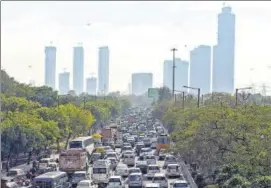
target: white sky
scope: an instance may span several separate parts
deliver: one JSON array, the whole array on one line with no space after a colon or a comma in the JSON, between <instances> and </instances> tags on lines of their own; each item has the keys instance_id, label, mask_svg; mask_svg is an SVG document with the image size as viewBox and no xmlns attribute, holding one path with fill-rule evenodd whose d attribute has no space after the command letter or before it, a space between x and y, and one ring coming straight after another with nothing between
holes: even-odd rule
<instances>
[{"instance_id":1,"label":"white sky","mask_svg":"<svg viewBox=\"0 0 271 188\"><path fill-rule=\"evenodd\" d=\"M214 45L216 41L217 23L217 14L221 11L222 3L218 1L208 2L139 2L78 2L74 1L68 2L33 2L6 2L1 2L1 58L2 68L6 69L9 74L22 82L29 82L30 78L35 80L36 85L42 85L44 81L44 47L52 41L57 48L57 73L62 72L64 68L72 72L72 47L79 42L83 42L85 50L85 78L91 73L97 75L98 47L102 45L108 45L110 52L110 90L128 91L128 83L133 72L153 72L155 86L161 86L163 78L163 60L173 58L169 48L175 47L179 49L176 56L184 59L188 58L189 50L200 44ZM271 83L271 68L267 69L271 64L271 51L270 47L271 41L271 1L262 2L257 1L253 2L228 2L236 16L236 86L238 87L250 84L253 82L258 83L266 82ZM85 24L89 22L93 23L89 27ZM254 71L249 70L254 67ZM30 64L32 68L28 68Z\"/></svg>"}]
</instances>

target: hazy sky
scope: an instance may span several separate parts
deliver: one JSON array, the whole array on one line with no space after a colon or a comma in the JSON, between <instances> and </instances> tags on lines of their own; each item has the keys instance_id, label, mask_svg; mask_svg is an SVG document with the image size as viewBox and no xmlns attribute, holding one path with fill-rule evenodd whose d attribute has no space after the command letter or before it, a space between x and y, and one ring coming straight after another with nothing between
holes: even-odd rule
<instances>
[{"instance_id":1,"label":"hazy sky","mask_svg":"<svg viewBox=\"0 0 271 188\"><path fill-rule=\"evenodd\" d=\"M81 41L85 49L85 78L92 73L97 76L98 47L102 45L108 45L110 50L110 90L127 90L132 72L153 72L155 86L162 86L163 60L173 58L169 48L175 47L179 49L176 56L184 59L188 59L189 50L200 44L216 45L217 15L221 10L223 2L139 2L52 2L1 2L1 44L2 48L1 55L2 66L12 76L22 82L29 82L30 78L34 79L37 85L44 84L44 47L52 41L57 48L57 73L62 72L64 68L72 72L72 47ZM235 65L236 69L235 78L237 87L247 85L253 82L267 82L268 76L271 83L271 68L267 69L271 64L271 36L271 2L256 2L227 2L231 5L236 16L236 52ZM92 22L91 26L86 26L88 22ZM31 70L27 67L31 65ZM254 67L254 71L249 70Z\"/></svg>"}]
</instances>

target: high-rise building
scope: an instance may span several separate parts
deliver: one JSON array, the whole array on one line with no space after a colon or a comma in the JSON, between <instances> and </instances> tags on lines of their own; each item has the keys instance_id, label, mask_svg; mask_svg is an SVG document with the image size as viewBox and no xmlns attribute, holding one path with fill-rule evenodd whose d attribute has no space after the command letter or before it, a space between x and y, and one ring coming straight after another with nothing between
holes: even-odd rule
<instances>
[{"instance_id":1,"label":"high-rise building","mask_svg":"<svg viewBox=\"0 0 271 188\"><path fill-rule=\"evenodd\" d=\"M73 89L76 93L78 95L82 93L83 93L84 85L84 49L82 46L78 46L73 48Z\"/></svg>"},{"instance_id":2,"label":"high-rise building","mask_svg":"<svg viewBox=\"0 0 271 188\"><path fill-rule=\"evenodd\" d=\"M45 47L45 85L54 89L55 89L56 77L56 47L52 46L49 46Z\"/></svg>"},{"instance_id":3,"label":"high-rise building","mask_svg":"<svg viewBox=\"0 0 271 188\"><path fill-rule=\"evenodd\" d=\"M104 94L108 94L109 90L109 48L106 46L99 48L99 55L98 72L98 94L102 95Z\"/></svg>"},{"instance_id":4,"label":"high-rise building","mask_svg":"<svg viewBox=\"0 0 271 188\"><path fill-rule=\"evenodd\" d=\"M175 61L175 90L182 91L184 91L187 90L182 87L184 86L188 86L188 82L189 66L189 62L187 61L181 60L180 58L176 58ZM163 85L164 87L168 87L171 91L172 90L173 72L173 61L171 60L165 60L164 63L164 70L163 81Z\"/></svg>"},{"instance_id":5,"label":"high-rise building","mask_svg":"<svg viewBox=\"0 0 271 188\"><path fill-rule=\"evenodd\" d=\"M132 76L132 94L136 95L140 95L144 94L148 92L148 89L153 87L153 74L151 73L133 73Z\"/></svg>"},{"instance_id":6,"label":"high-rise building","mask_svg":"<svg viewBox=\"0 0 271 188\"><path fill-rule=\"evenodd\" d=\"M194 49L190 52L190 84L188 84L192 87L199 88L201 89L201 94L205 94L210 93L211 81L211 46L201 45Z\"/></svg>"},{"instance_id":7,"label":"high-rise building","mask_svg":"<svg viewBox=\"0 0 271 188\"><path fill-rule=\"evenodd\" d=\"M235 54L235 16L232 12L232 8L227 6L222 8L222 12L218 16L218 27L217 44L213 50L213 65L212 92L223 92L232 93L234 90L234 72L235 66L234 62Z\"/></svg>"},{"instance_id":8,"label":"high-rise building","mask_svg":"<svg viewBox=\"0 0 271 188\"><path fill-rule=\"evenodd\" d=\"M64 73L60 73L59 76L59 92L61 95L65 95L69 93L70 89L70 73L68 72L62 72Z\"/></svg>"},{"instance_id":9,"label":"high-rise building","mask_svg":"<svg viewBox=\"0 0 271 188\"><path fill-rule=\"evenodd\" d=\"M87 78L86 83L86 89L88 94L91 95L96 95L97 93L97 78L93 77L89 78Z\"/></svg>"}]
</instances>

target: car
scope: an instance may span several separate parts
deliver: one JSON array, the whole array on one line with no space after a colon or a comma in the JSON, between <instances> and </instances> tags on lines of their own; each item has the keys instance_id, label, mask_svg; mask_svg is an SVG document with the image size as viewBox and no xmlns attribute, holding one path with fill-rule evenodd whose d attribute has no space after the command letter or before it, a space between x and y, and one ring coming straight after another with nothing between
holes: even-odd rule
<instances>
[{"instance_id":1,"label":"car","mask_svg":"<svg viewBox=\"0 0 271 188\"><path fill-rule=\"evenodd\" d=\"M122 144L123 144L122 140L117 140L115 144L115 148L121 148Z\"/></svg>"},{"instance_id":2,"label":"car","mask_svg":"<svg viewBox=\"0 0 271 188\"><path fill-rule=\"evenodd\" d=\"M142 173L142 174L146 174L147 172L147 168L148 166L146 161L137 161L135 167L140 169Z\"/></svg>"},{"instance_id":3,"label":"car","mask_svg":"<svg viewBox=\"0 0 271 188\"><path fill-rule=\"evenodd\" d=\"M123 163L128 165L129 166L134 166L135 164L135 159L136 161L135 156L134 154L124 154L123 159Z\"/></svg>"},{"instance_id":4,"label":"car","mask_svg":"<svg viewBox=\"0 0 271 188\"><path fill-rule=\"evenodd\" d=\"M73 187L75 187L80 181L89 179L89 173L88 175L86 171L75 171L72 176L71 182Z\"/></svg>"},{"instance_id":5,"label":"car","mask_svg":"<svg viewBox=\"0 0 271 188\"><path fill-rule=\"evenodd\" d=\"M109 158L114 158L119 159L119 158L118 154L114 151L112 152L107 152L105 157L106 159Z\"/></svg>"},{"instance_id":6,"label":"car","mask_svg":"<svg viewBox=\"0 0 271 188\"><path fill-rule=\"evenodd\" d=\"M122 177L120 176L111 176L108 181L107 187L105 188L125 188L125 185Z\"/></svg>"},{"instance_id":7,"label":"car","mask_svg":"<svg viewBox=\"0 0 271 188\"><path fill-rule=\"evenodd\" d=\"M134 173L142 173L140 169L141 168L129 168L129 174Z\"/></svg>"},{"instance_id":8,"label":"car","mask_svg":"<svg viewBox=\"0 0 271 188\"><path fill-rule=\"evenodd\" d=\"M159 157L158 160L164 160L166 156L166 149L160 149L159 153Z\"/></svg>"},{"instance_id":9,"label":"car","mask_svg":"<svg viewBox=\"0 0 271 188\"><path fill-rule=\"evenodd\" d=\"M144 187L145 188L160 188L160 187L159 183L146 183Z\"/></svg>"},{"instance_id":10,"label":"car","mask_svg":"<svg viewBox=\"0 0 271 188\"><path fill-rule=\"evenodd\" d=\"M141 148L140 152L140 156L144 156L152 154L152 149L150 148Z\"/></svg>"},{"instance_id":11,"label":"car","mask_svg":"<svg viewBox=\"0 0 271 188\"><path fill-rule=\"evenodd\" d=\"M154 155L147 155L145 156L145 160L146 160L148 165L151 164L156 164L156 159Z\"/></svg>"},{"instance_id":12,"label":"car","mask_svg":"<svg viewBox=\"0 0 271 188\"><path fill-rule=\"evenodd\" d=\"M175 156L171 155L166 155L164 162L163 168L166 169L167 165L170 164L177 164L177 160Z\"/></svg>"},{"instance_id":13,"label":"car","mask_svg":"<svg viewBox=\"0 0 271 188\"><path fill-rule=\"evenodd\" d=\"M124 155L128 154L133 155L135 153L131 150L126 150L128 151L124 151L121 155L121 158L124 158Z\"/></svg>"},{"instance_id":14,"label":"car","mask_svg":"<svg viewBox=\"0 0 271 188\"><path fill-rule=\"evenodd\" d=\"M125 164L118 164L115 171L115 175L118 175L123 177L127 177L129 174L129 170L127 165Z\"/></svg>"},{"instance_id":15,"label":"car","mask_svg":"<svg viewBox=\"0 0 271 188\"><path fill-rule=\"evenodd\" d=\"M189 183L185 180L177 180L175 181L170 184L171 186L171 188L190 188Z\"/></svg>"},{"instance_id":16,"label":"car","mask_svg":"<svg viewBox=\"0 0 271 188\"><path fill-rule=\"evenodd\" d=\"M129 175L128 178L128 187L131 188L142 188L143 184L143 178L142 173L133 173Z\"/></svg>"},{"instance_id":17,"label":"car","mask_svg":"<svg viewBox=\"0 0 271 188\"><path fill-rule=\"evenodd\" d=\"M161 173L157 173L155 174L154 175L154 176L152 180L152 183L159 183L160 187L161 188L168 188L168 181L165 176L165 175Z\"/></svg>"},{"instance_id":18,"label":"car","mask_svg":"<svg viewBox=\"0 0 271 188\"><path fill-rule=\"evenodd\" d=\"M91 180L83 180L79 182L78 183L76 188L91 188L92 187Z\"/></svg>"},{"instance_id":19,"label":"car","mask_svg":"<svg viewBox=\"0 0 271 188\"><path fill-rule=\"evenodd\" d=\"M177 164L168 164L166 170L166 176L169 177L180 177L181 171L181 169L179 165Z\"/></svg>"},{"instance_id":20,"label":"car","mask_svg":"<svg viewBox=\"0 0 271 188\"><path fill-rule=\"evenodd\" d=\"M151 164L153 165L148 165L147 169L147 173L146 176L149 180L151 178L152 179L154 175L154 174L159 173L160 173L160 169L158 165L154 164L156 165Z\"/></svg>"}]
</instances>

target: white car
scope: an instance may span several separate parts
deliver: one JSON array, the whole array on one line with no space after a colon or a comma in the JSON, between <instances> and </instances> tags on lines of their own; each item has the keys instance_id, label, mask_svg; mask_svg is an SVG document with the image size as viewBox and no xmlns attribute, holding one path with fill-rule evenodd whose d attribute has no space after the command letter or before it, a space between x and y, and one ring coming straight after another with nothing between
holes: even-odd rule
<instances>
[{"instance_id":1,"label":"white car","mask_svg":"<svg viewBox=\"0 0 271 188\"><path fill-rule=\"evenodd\" d=\"M104 157L109 158L114 158L119 159L119 157L117 153L115 152L110 152L106 153L106 156Z\"/></svg>"},{"instance_id":2,"label":"white car","mask_svg":"<svg viewBox=\"0 0 271 188\"><path fill-rule=\"evenodd\" d=\"M177 180L171 183L171 188L190 188L189 184L188 183L186 180Z\"/></svg>"},{"instance_id":3,"label":"white car","mask_svg":"<svg viewBox=\"0 0 271 188\"><path fill-rule=\"evenodd\" d=\"M139 188L139 187L141 188L143 185L143 180L142 173L133 173L129 175L128 178L128 184L129 188Z\"/></svg>"},{"instance_id":4,"label":"white car","mask_svg":"<svg viewBox=\"0 0 271 188\"><path fill-rule=\"evenodd\" d=\"M118 164L115 171L115 175L118 175L123 177L127 177L129 174L129 170L127 165L125 164Z\"/></svg>"},{"instance_id":5,"label":"white car","mask_svg":"<svg viewBox=\"0 0 271 188\"><path fill-rule=\"evenodd\" d=\"M145 160L146 160L148 165L152 164L156 164L156 159L154 155L147 155L145 156Z\"/></svg>"},{"instance_id":6,"label":"white car","mask_svg":"<svg viewBox=\"0 0 271 188\"><path fill-rule=\"evenodd\" d=\"M116 149L117 148L121 148L122 144L123 144L122 140L117 140L115 144Z\"/></svg>"},{"instance_id":7,"label":"white car","mask_svg":"<svg viewBox=\"0 0 271 188\"><path fill-rule=\"evenodd\" d=\"M129 168L129 174L136 173L142 173L140 169L141 168Z\"/></svg>"},{"instance_id":8,"label":"white car","mask_svg":"<svg viewBox=\"0 0 271 188\"><path fill-rule=\"evenodd\" d=\"M157 183L149 183L145 184L144 188L160 188L160 185Z\"/></svg>"},{"instance_id":9,"label":"white car","mask_svg":"<svg viewBox=\"0 0 271 188\"><path fill-rule=\"evenodd\" d=\"M147 170L146 178L147 177L148 178L153 178L154 174L159 173L161 172L159 166L155 164L156 165L148 165Z\"/></svg>"},{"instance_id":10,"label":"white car","mask_svg":"<svg viewBox=\"0 0 271 188\"><path fill-rule=\"evenodd\" d=\"M121 176L111 176L109 179L108 183L106 188L125 188L125 186L123 180Z\"/></svg>"},{"instance_id":11,"label":"white car","mask_svg":"<svg viewBox=\"0 0 271 188\"><path fill-rule=\"evenodd\" d=\"M177 164L178 163L176 157L172 155L168 155L165 157L164 164L163 168L166 169L167 165L170 164Z\"/></svg>"},{"instance_id":12,"label":"white car","mask_svg":"<svg viewBox=\"0 0 271 188\"><path fill-rule=\"evenodd\" d=\"M91 188L92 187L91 180L83 180L78 183L76 188Z\"/></svg>"},{"instance_id":13,"label":"white car","mask_svg":"<svg viewBox=\"0 0 271 188\"><path fill-rule=\"evenodd\" d=\"M181 173L181 169L179 165L177 164L168 164L166 170L166 176L169 177L179 177Z\"/></svg>"},{"instance_id":14,"label":"white car","mask_svg":"<svg viewBox=\"0 0 271 188\"><path fill-rule=\"evenodd\" d=\"M168 181L165 176L164 174L160 173L156 173L153 178L152 181L152 183L159 183L160 187L161 188L168 188Z\"/></svg>"}]
</instances>

